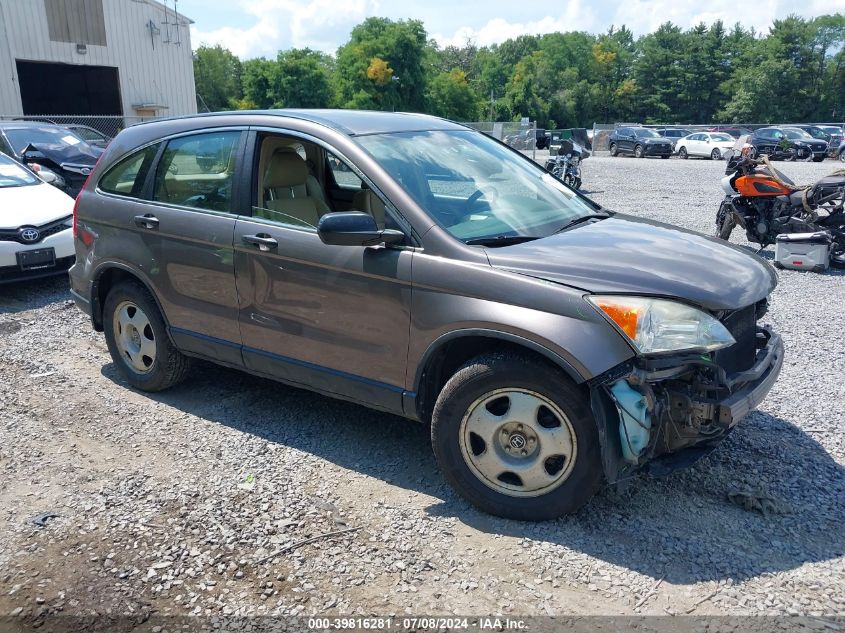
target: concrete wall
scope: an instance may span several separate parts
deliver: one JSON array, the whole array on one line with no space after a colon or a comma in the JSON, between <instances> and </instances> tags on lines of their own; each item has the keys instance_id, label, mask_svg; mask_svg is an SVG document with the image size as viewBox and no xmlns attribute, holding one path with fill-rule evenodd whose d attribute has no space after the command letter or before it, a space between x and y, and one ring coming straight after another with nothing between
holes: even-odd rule
<instances>
[{"instance_id":1,"label":"concrete wall","mask_svg":"<svg viewBox=\"0 0 845 633\"><path fill-rule=\"evenodd\" d=\"M23 115L18 84L15 60L22 60L118 67L123 114L130 117L136 114L135 104L155 104L169 107L158 111L159 117L196 113L196 101L189 27L190 21L181 16L179 30L180 45L176 45L175 17L172 10L168 10L171 43L167 43L164 6L153 0L102 0L106 31L106 46L88 44L86 54L79 54L76 43L54 42L50 40L44 0L0 0L0 115ZM47 112L38 114L77 114L81 113ZM150 21L160 32L149 28Z\"/></svg>"}]
</instances>

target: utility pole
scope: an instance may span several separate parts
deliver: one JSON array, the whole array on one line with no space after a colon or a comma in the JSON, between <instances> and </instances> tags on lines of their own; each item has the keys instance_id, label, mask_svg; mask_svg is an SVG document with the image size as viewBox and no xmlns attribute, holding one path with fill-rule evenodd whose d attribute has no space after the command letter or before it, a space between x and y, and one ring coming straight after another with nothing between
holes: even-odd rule
<instances>
[{"instance_id":1,"label":"utility pole","mask_svg":"<svg viewBox=\"0 0 845 633\"><path fill-rule=\"evenodd\" d=\"M494 91L491 87L490 106L490 121L493 122L494 120Z\"/></svg>"}]
</instances>

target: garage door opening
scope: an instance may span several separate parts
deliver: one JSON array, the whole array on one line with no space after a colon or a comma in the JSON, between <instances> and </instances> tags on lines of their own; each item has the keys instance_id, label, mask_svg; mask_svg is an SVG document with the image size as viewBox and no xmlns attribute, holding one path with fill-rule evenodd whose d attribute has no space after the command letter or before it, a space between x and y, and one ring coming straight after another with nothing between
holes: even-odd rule
<instances>
[{"instance_id":1,"label":"garage door opening","mask_svg":"<svg viewBox=\"0 0 845 633\"><path fill-rule=\"evenodd\" d=\"M114 67L77 65L36 62L17 60L16 62L24 114L29 115L67 114L82 115L122 115L118 70Z\"/></svg>"}]
</instances>

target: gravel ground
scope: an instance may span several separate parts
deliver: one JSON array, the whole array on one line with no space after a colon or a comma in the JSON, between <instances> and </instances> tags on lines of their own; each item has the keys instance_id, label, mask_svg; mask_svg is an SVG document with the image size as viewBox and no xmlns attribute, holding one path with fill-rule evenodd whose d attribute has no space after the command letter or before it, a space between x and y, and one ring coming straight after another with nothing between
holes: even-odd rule
<instances>
[{"instance_id":1,"label":"gravel ground","mask_svg":"<svg viewBox=\"0 0 845 633\"><path fill-rule=\"evenodd\" d=\"M126 616L103 630L127 630L155 615L328 614L682 615L805 615L824 620L845 615L845 419L841 371L845 364L845 274L783 272L767 318L784 336L788 354L781 378L759 409L748 417L719 450L689 470L661 480L638 480L625 491L604 490L577 515L542 524L515 523L476 513L449 490L436 471L425 429L408 421L203 363L184 385L152 397L131 390L112 365L103 340L70 301L64 279L1 287L0 294L0 612L36 625L51 614ZM593 157L584 163L584 190L607 207L711 233L721 193L722 162ZM831 163L794 163L781 166L797 182L810 182L839 166ZM727 495L739 491L770 502L765 514L732 504ZM31 520L43 511L58 514L39 528ZM304 540L329 533L340 533L301 545Z\"/></svg>"}]
</instances>

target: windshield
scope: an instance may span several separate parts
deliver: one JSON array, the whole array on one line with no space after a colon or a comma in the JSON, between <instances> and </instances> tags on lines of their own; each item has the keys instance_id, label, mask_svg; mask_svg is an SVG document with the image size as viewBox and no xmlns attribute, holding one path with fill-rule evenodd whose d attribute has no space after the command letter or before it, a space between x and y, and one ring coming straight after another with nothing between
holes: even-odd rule
<instances>
[{"instance_id":1,"label":"windshield","mask_svg":"<svg viewBox=\"0 0 845 633\"><path fill-rule=\"evenodd\" d=\"M30 144L37 145L50 145L63 147L68 146L80 146L80 149L90 151L89 146L71 131L59 128L40 127L28 127L26 128L7 128L5 132L15 152L20 153Z\"/></svg>"},{"instance_id":2,"label":"windshield","mask_svg":"<svg viewBox=\"0 0 845 633\"><path fill-rule=\"evenodd\" d=\"M713 141L726 142L733 142L734 138L727 134L711 134L711 138Z\"/></svg>"},{"instance_id":3,"label":"windshield","mask_svg":"<svg viewBox=\"0 0 845 633\"><path fill-rule=\"evenodd\" d=\"M550 235L574 219L595 214L597 209L538 166L483 134L468 131L427 131L380 134L358 137L358 141L433 219L455 237L464 241L499 237L532 238Z\"/></svg>"},{"instance_id":4,"label":"windshield","mask_svg":"<svg viewBox=\"0 0 845 633\"><path fill-rule=\"evenodd\" d=\"M819 128L823 133L833 135L842 135L843 132L842 129L834 126L820 126Z\"/></svg>"},{"instance_id":5,"label":"windshield","mask_svg":"<svg viewBox=\"0 0 845 633\"><path fill-rule=\"evenodd\" d=\"M792 140L802 138L813 138L812 136L803 130L795 128L785 128L784 133L787 137Z\"/></svg>"},{"instance_id":6,"label":"windshield","mask_svg":"<svg viewBox=\"0 0 845 633\"><path fill-rule=\"evenodd\" d=\"M0 189L5 188L32 185L42 182L35 175L11 159L4 156L0 156Z\"/></svg>"},{"instance_id":7,"label":"windshield","mask_svg":"<svg viewBox=\"0 0 845 633\"><path fill-rule=\"evenodd\" d=\"M634 129L633 132L637 138L660 138L660 135L653 130L641 128L642 129Z\"/></svg>"}]
</instances>

